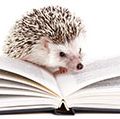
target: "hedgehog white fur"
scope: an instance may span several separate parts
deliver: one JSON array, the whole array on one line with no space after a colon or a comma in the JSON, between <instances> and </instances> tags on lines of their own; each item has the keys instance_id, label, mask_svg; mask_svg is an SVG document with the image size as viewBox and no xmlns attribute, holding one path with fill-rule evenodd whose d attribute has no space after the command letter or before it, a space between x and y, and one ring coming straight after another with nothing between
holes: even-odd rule
<instances>
[{"instance_id":1,"label":"hedgehog white fur","mask_svg":"<svg viewBox=\"0 0 120 119\"><path fill-rule=\"evenodd\" d=\"M52 72L57 73L63 73L67 71L76 71L81 70L83 66L81 62L81 56L80 49L81 49L79 45L81 40L81 34L83 34L84 30L83 24L81 22L80 18L73 15L71 13L68 9L60 7L61 6L50 6L39 9L34 9L30 12L25 15L19 20L16 22L9 35L4 47L4 53L13 58L18 58L41 66L45 66L47 68Z\"/></svg>"}]
</instances>

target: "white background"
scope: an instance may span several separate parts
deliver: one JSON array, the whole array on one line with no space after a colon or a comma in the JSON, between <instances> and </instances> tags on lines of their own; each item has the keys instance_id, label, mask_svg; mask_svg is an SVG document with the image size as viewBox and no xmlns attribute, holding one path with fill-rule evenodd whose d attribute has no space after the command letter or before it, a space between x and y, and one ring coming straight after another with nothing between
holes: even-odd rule
<instances>
[{"instance_id":1,"label":"white background","mask_svg":"<svg viewBox=\"0 0 120 119\"><path fill-rule=\"evenodd\" d=\"M86 42L84 47L83 50L85 53L85 58L88 62L93 60L107 58L116 56L120 55L120 5L119 0L1 0L0 3L0 54L2 53L1 50L3 45L3 41L4 41L7 35L9 30L16 20L27 11L31 10L33 8L37 8L49 5L58 5L69 8L70 10L78 16L80 16L84 23L85 24L87 33L86 38ZM1 116L0 119L6 119L10 118L15 119L23 118L27 119L40 118L57 118L57 119L61 118L61 116L55 116L51 114L50 115L46 114L47 115L41 114L35 114L35 115L28 114L26 115ZM106 115L86 114L78 114L75 116L70 117L68 117L74 119L81 118L87 119L92 118L97 118L99 119L104 118L108 118L110 119L116 117L116 118L120 118L118 115ZM67 117L69 116L66 116L62 118L69 118Z\"/></svg>"}]
</instances>

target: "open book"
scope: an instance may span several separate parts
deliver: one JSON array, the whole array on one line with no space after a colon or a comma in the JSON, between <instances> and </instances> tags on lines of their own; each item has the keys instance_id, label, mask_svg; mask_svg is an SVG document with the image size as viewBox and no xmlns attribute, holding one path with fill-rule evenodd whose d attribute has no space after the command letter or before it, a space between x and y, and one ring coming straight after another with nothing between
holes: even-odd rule
<instances>
[{"instance_id":1,"label":"open book","mask_svg":"<svg viewBox=\"0 0 120 119\"><path fill-rule=\"evenodd\" d=\"M79 73L73 74L66 74L57 76L56 78L51 74L45 70L35 65L17 59L13 59L6 57L0 57L0 114L20 113L47 112L53 112L58 114L62 113L63 114L72 114L78 112L120 112L120 57L118 57L111 59L101 61L97 61L87 65Z\"/></svg>"}]
</instances>

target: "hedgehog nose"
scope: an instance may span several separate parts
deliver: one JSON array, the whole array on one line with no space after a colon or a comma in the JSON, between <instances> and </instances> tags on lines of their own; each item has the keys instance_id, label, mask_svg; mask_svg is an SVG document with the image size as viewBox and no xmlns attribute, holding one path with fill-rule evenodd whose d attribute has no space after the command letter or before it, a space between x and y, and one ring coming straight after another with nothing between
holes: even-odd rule
<instances>
[{"instance_id":1,"label":"hedgehog nose","mask_svg":"<svg viewBox=\"0 0 120 119\"><path fill-rule=\"evenodd\" d=\"M77 64L77 68L76 66L77 70L81 70L83 68L83 64L82 65L81 63Z\"/></svg>"}]
</instances>

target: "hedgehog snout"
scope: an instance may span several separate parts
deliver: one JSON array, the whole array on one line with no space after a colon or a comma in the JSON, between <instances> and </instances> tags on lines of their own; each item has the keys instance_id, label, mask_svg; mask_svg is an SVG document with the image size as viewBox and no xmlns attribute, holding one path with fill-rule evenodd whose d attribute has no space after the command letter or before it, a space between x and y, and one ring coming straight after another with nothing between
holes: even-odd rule
<instances>
[{"instance_id":1,"label":"hedgehog snout","mask_svg":"<svg viewBox=\"0 0 120 119\"><path fill-rule=\"evenodd\" d=\"M82 70L81 69L83 68L83 64L81 62L80 58L76 56L73 56L69 58L68 67L69 70L77 72L76 71Z\"/></svg>"}]
</instances>

